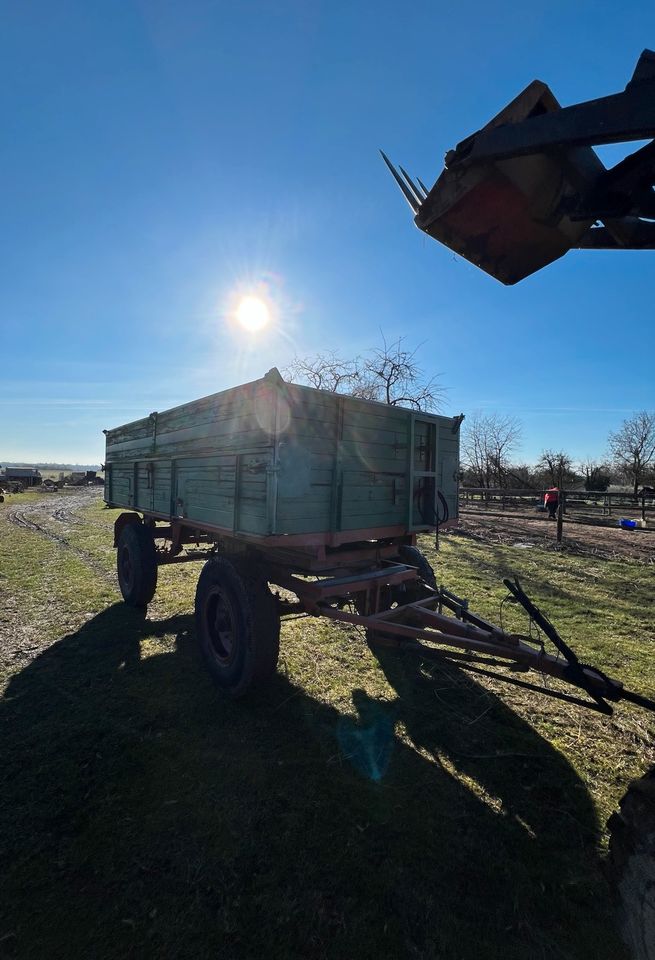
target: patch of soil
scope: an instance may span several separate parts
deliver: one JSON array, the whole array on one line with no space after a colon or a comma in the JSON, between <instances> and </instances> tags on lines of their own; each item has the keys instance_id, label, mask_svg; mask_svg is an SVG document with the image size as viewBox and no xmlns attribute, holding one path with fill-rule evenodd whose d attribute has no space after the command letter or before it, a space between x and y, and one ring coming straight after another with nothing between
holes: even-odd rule
<instances>
[{"instance_id":1,"label":"patch of soil","mask_svg":"<svg viewBox=\"0 0 655 960\"><path fill-rule=\"evenodd\" d=\"M485 516L481 514L463 511L458 526L448 531L444 535L468 537L483 542L528 548L530 546L610 560L627 560L650 564L655 564L655 530L625 530L619 527L609 527L576 523L564 523L562 544L558 544L556 537L556 523L542 517L531 519L516 517Z\"/></svg>"},{"instance_id":2,"label":"patch of soil","mask_svg":"<svg viewBox=\"0 0 655 960\"><path fill-rule=\"evenodd\" d=\"M67 489L62 490L56 500L50 494L42 500L23 503L15 502L1 516L15 526L39 535L76 554L104 578L108 578L107 570L89 552L72 544L67 535L71 525L90 522L85 518L79 517L75 511L82 509L102 496L102 488L96 486Z\"/></svg>"}]
</instances>

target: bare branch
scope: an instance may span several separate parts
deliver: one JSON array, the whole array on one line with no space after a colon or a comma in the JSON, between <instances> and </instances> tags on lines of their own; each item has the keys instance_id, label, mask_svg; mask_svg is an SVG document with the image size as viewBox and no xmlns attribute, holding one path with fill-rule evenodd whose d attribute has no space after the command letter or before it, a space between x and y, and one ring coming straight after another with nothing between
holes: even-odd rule
<instances>
[{"instance_id":1,"label":"bare branch","mask_svg":"<svg viewBox=\"0 0 655 960\"><path fill-rule=\"evenodd\" d=\"M545 475L545 481L554 486L559 485L560 481L564 484L572 482L577 479L573 466L573 460L571 456L564 451L554 451L549 449L543 451L537 463L537 468L541 470Z\"/></svg>"},{"instance_id":2,"label":"bare branch","mask_svg":"<svg viewBox=\"0 0 655 960\"><path fill-rule=\"evenodd\" d=\"M610 466L604 462L600 462L592 458L588 458L580 462L578 469L580 473L585 477L585 489L597 491L598 490L603 491L608 489L612 479Z\"/></svg>"},{"instance_id":3,"label":"bare branch","mask_svg":"<svg viewBox=\"0 0 655 960\"><path fill-rule=\"evenodd\" d=\"M621 429L615 433L610 433L608 440L610 453L619 471L630 480L636 496L641 481L655 461L655 413L641 411L629 419L624 420Z\"/></svg>"},{"instance_id":4,"label":"bare branch","mask_svg":"<svg viewBox=\"0 0 655 960\"><path fill-rule=\"evenodd\" d=\"M389 344L382 334L382 346L371 350L363 357L346 360L334 352L326 352L302 358L296 357L284 372L285 377L293 382L306 383L319 389L348 394L361 398L410 408L421 411L435 411L441 405L445 393L436 376L426 379L422 368L415 358L420 346L411 351L405 347L403 336Z\"/></svg>"},{"instance_id":5,"label":"bare branch","mask_svg":"<svg viewBox=\"0 0 655 960\"><path fill-rule=\"evenodd\" d=\"M511 465L510 455L520 444L522 428L520 421L513 417L500 415L495 413L485 415L477 411L466 424L462 440L462 449L463 461L470 471L479 487L506 486Z\"/></svg>"},{"instance_id":6,"label":"bare branch","mask_svg":"<svg viewBox=\"0 0 655 960\"><path fill-rule=\"evenodd\" d=\"M319 389L331 392L352 393L356 390L359 384L358 358L351 360L345 360L334 352L330 351L303 358L297 357L287 366L283 372L286 379L292 382L305 383Z\"/></svg>"}]
</instances>

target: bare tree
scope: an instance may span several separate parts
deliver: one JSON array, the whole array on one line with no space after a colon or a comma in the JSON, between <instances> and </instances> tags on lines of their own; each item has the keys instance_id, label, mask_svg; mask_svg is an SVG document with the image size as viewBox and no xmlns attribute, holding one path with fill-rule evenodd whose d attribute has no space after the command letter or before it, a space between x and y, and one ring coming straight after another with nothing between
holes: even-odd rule
<instances>
[{"instance_id":1,"label":"bare tree","mask_svg":"<svg viewBox=\"0 0 655 960\"><path fill-rule=\"evenodd\" d=\"M610 433L608 442L611 455L618 468L632 483L635 497L642 481L647 473L648 469L655 461L655 413L641 411L629 419L624 420L621 429L615 433Z\"/></svg>"},{"instance_id":2,"label":"bare tree","mask_svg":"<svg viewBox=\"0 0 655 960\"><path fill-rule=\"evenodd\" d=\"M565 484L573 482L578 478L573 468L573 460L571 456L564 451L556 451L548 449L543 451L537 463L538 469L542 471L545 476L545 481L556 487L561 483Z\"/></svg>"},{"instance_id":3,"label":"bare tree","mask_svg":"<svg viewBox=\"0 0 655 960\"><path fill-rule=\"evenodd\" d=\"M611 467L606 463L597 461L591 458L589 458L579 463L579 471L585 478L585 489L589 491L604 491L608 489L611 481Z\"/></svg>"},{"instance_id":4,"label":"bare tree","mask_svg":"<svg viewBox=\"0 0 655 960\"><path fill-rule=\"evenodd\" d=\"M444 392L436 377L426 378L423 370L416 358L420 345L413 350L406 349L403 336L388 345L383 335L383 343L381 348L375 348L365 357L363 367L363 379L368 388L371 399L377 399L388 404L410 407L418 410L429 411L438 409L443 399Z\"/></svg>"},{"instance_id":5,"label":"bare tree","mask_svg":"<svg viewBox=\"0 0 655 960\"><path fill-rule=\"evenodd\" d=\"M506 486L511 465L510 455L520 443L522 428L520 422L514 417L500 415L495 413L486 415L476 411L465 429L462 441L463 461L480 487Z\"/></svg>"},{"instance_id":6,"label":"bare tree","mask_svg":"<svg viewBox=\"0 0 655 960\"><path fill-rule=\"evenodd\" d=\"M532 490L537 488L534 476L534 469L530 464L520 463L515 463L508 467L507 472L507 478L510 483L518 488L525 488Z\"/></svg>"},{"instance_id":7,"label":"bare tree","mask_svg":"<svg viewBox=\"0 0 655 960\"><path fill-rule=\"evenodd\" d=\"M389 344L383 336L382 346L370 350L364 355L348 361L335 352L325 352L303 357L296 357L284 371L285 377L293 382L304 383L328 391L348 394L362 398L425 411L438 410L445 392L435 377L427 378L416 357L420 346L412 350L405 347L402 336Z\"/></svg>"},{"instance_id":8,"label":"bare tree","mask_svg":"<svg viewBox=\"0 0 655 960\"><path fill-rule=\"evenodd\" d=\"M361 363L360 358L349 360L344 359L332 351L318 353L308 357L295 357L284 371L285 378L293 382L302 382L322 390L333 392L352 393L359 384L359 367Z\"/></svg>"}]
</instances>

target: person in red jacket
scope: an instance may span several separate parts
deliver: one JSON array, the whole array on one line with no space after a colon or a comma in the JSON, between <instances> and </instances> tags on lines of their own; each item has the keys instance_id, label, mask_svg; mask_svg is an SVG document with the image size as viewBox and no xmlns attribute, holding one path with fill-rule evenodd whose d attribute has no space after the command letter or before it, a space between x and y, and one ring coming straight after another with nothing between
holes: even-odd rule
<instances>
[{"instance_id":1,"label":"person in red jacket","mask_svg":"<svg viewBox=\"0 0 655 960\"><path fill-rule=\"evenodd\" d=\"M547 510L549 519L555 520L558 508L559 498L559 489L556 487L551 487L546 492L544 498L544 503Z\"/></svg>"}]
</instances>

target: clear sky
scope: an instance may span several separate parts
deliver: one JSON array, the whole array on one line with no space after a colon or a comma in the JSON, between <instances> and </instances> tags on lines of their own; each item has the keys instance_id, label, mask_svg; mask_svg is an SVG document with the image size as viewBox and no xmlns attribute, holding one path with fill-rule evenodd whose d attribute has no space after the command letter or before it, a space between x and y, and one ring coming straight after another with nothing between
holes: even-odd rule
<instances>
[{"instance_id":1,"label":"clear sky","mask_svg":"<svg viewBox=\"0 0 655 960\"><path fill-rule=\"evenodd\" d=\"M655 407L653 288L655 252L574 252L515 287L506 288L416 230L406 205L378 155L378 147L430 185L439 173L445 151L484 123L535 77L545 80L563 105L623 90L644 47L655 47L655 6L649 2L452 3L313 0L265 2L193 0L25 0L0 3L1 204L0 263L0 459L99 462L104 450L102 429L258 376L300 354L330 348L352 355L379 341L379 331L419 344L426 371L440 374L448 390L445 413L492 411L516 415L524 422L523 460L535 459L543 447L563 447L576 457L603 454L607 432L636 410ZM275 306L275 322L264 335L239 334L226 318L235 295L263 291Z\"/></svg>"}]
</instances>

